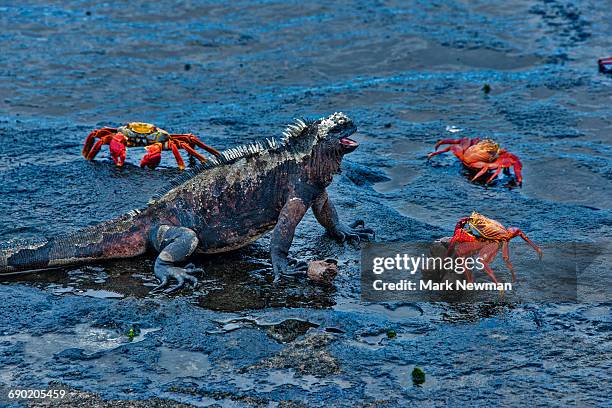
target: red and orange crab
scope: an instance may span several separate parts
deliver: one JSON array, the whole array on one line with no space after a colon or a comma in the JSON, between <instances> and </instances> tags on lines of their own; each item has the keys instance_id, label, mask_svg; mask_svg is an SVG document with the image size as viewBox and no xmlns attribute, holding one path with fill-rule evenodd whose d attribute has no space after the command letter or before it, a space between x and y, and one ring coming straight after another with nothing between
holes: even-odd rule
<instances>
[{"instance_id":1,"label":"red and orange crab","mask_svg":"<svg viewBox=\"0 0 612 408\"><path fill-rule=\"evenodd\" d=\"M489 218L474 211L471 216L462 218L457 222L453 236L450 241L447 255L453 255L458 258L465 258L476 255L482 259L482 263L485 271L496 284L497 282L496 276L490 266L494 260L501 247L503 259L507 267L512 272L512 281L515 282L515 273L509 255L509 241L518 236L525 240L538 254L541 260L543 254L542 250L525 235L520 229L513 227L505 227L497 221ZM466 271L466 277L469 283L474 281L470 271Z\"/></svg>"},{"instance_id":2,"label":"red and orange crab","mask_svg":"<svg viewBox=\"0 0 612 408\"><path fill-rule=\"evenodd\" d=\"M183 149L192 157L196 158L204 163L207 159L195 150L195 145L216 156L221 155L217 150L205 144L198 138L192 134L172 134L149 123L132 122L117 128L104 127L100 129L93 130L88 136L82 151L83 156L88 160L92 160L99 152L102 146L108 144L113 161L118 166L123 166L126 156L126 147L144 147L148 151L141 161L140 166L153 169L158 166L161 160L161 151L166 150L171 150L181 170L186 168L178 149Z\"/></svg>"},{"instance_id":3,"label":"red and orange crab","mask_svg":"<svg viewBox=\"0 0 612 408\"><path fill-rule=\"evenodd\" d=\"M504 149L500 149L499 145L490 139L470 138L465 138L459 139L444 139L437 142L435 146L435 151L428 154L428 160L434 156L445 152L452 151L459 160L467 167L478 172L471 180L474 181L485 174L488 170L495 170L486 182L489 183L495 179L502 170L513 167L516 179L520 186L522 183L522 164L517 156L508 152ZM437 150L440 146L447 144L451 145L441 150Z\"/></svg>"}]
</instances>

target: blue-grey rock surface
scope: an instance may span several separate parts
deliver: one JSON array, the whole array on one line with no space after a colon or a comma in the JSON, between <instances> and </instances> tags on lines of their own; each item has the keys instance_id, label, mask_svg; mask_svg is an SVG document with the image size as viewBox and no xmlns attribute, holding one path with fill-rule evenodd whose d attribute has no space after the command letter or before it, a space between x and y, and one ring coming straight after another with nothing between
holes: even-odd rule
<instances>
[{"instance_id":1,"label":"blue-grey rock surface","mask_svg":"<svg viewBox=\"0 0 612 408\"><path fill-rule=\"evenodd\" d=\"M610 292L612 77L597 72L597 59L612 53L609 5L601 1L384 1L307 3L295 1L188 2L179 6L167 1L99 3L78 0L46 4L34 1L0 5L0 241L35 238L76 230L145 205L149 197L178 173L171 154L166 154L158 171L137 168L143 149L128 149L128 165L116 169L105 149L94 163L80 157L81 144L91 128L145 120L177 133L193 132L218 149L279 134L294 117L317 117L343 110L359 125L360 148L348 157L330 192L344 220L362 219L377 230L378 241L430 241L451 234L456 220L476 210L524 231L537 243L582 242L602 245L602 255L579 273L578 302L558 304L456 304L434 303L367 304L360 302L359 248L331 241L310 213L299 226L291 255L306 259L338 258L339 274L332 288L287 279L274 286L250 274L268 260L268 238L233 254L193 259L205 272L198 287L169 297L148 294L154 282L151 257L1 279L0 291L0 389L62 387L92 393L97 401L144 400L151 406L180 402L193 405L248 406L606 406L610 393ZM439 138L464 136L492 137L523 159L525 180L522 189L509 185L507 177L490 186L470 183L468 174L450 154L426 162L425 157ZM411 372L416 365L426 372L425 384L413 386ZM530 270L517 271L519 281L529 279ZM93 404L84 398L71 406ZM10 403L0 395L0 407Z\"/></svg>"}]
</instances>

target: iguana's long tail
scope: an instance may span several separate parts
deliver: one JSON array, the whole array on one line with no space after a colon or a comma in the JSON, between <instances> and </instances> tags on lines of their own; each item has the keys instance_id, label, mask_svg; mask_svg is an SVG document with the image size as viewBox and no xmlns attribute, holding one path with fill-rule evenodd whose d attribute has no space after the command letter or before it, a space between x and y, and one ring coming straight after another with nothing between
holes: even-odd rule
<instances>
[{"instance_id":1,"label":"iguana's long tail","mask_svg":"<svg viewBox=\"0 0 612 408\"><path fill-rule=\"evenodd\" d=\"M128 214L116 219L98 224L76 232L37 242L23 242L3 244L0 248L0 275L33 271L61 266L72 265L108 259L133 257L145 253L147 245L147 233L143 222L132 214Z\"/></svg>"}]
</instances>

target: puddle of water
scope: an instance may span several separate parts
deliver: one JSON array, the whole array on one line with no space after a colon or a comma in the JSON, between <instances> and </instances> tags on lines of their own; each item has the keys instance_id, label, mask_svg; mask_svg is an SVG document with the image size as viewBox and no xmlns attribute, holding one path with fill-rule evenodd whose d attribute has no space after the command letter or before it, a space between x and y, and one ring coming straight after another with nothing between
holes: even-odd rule
<instances>
[{"instance_id":1,"label":"puddle of water","mask_svg":"<svg viewBox=\"0 0 612 408\"><path fill-rule=\"evenodd\" d=\"M81 349L87 355L91 355L98 352L111 350L128 343L136 343L144 340L147 334L160 330L159 328L143 329L130 341L127 335L113 330L102 328L92 327L88 324L77 324L71 331L46 333L40 336L33 336L28 333L21 333L5 336L0 336L0 342L8 341L12 343L19 342L25 343L25 353L31 360L49 360L56 354L68 349Z\"/></svg>"},{"instance_id":2,"label":"puddle of water","mask_svg":"<svg viewBox=\"0 0 612 408\"><path fill-rule=\"evenodd\" d=\"M359 337L359 341L368 345L373 346L383 346L389 342L393 342L405 340L413 340L418 338L424 335L426 333L416 333L412 332L406 333L398 333L392 338L388 337L387 333L383 332L384 333L372 334L368 334Z\"/></svg>"},{"instance_id":3,"label":"puddle of water","mask_svg":"<svg viewBox=\"0 0 612 408\"><path fill-rule=\"evenodd\" d=\"M60 285L56 284L51 284L46 288L52 293L56 295L60 295L68 293L73 293L77 290L76 288L72 286L68 286L64 287Z\"/></svg>"},{"instance_id":4,"label":"puddle of water","mask_svg":"<svg viewBox=\"0 0 612 408\"><path fill-rule=\"evenodd\" d=\"M376 346L381 346L382 348L383 342L383 340L388 336L384 333L379 333L381 334L377 334L365 335L360 337L360 341L367 344L367 345Z\"/></svg>"},{"instance_id":5,"label":"puddle of water","mask_svg":"<svg viewBox=\"0 0 612 408\"><path fill-rule=\"evenodd\" d=\"M158 366L166 372L161 376L168 379L192 377L197 378L207 375L211 368L211 364L207 354L177 349L173 349L166 347L159 347L160 357L159 355Z\"/></svg>"},{"instance_id":6,"label":"puddle of water","mask_svg":"<svg viewBox=\"0 0 612 408\"><path fill-rule=\"evenodd\" d=\"M99 290L87 289L86 291L82 292L76 292L75 294L80 296L84 296L96 298L114 298L118 299L126 297L125 296L119 293L111 291L105 290Z\"/></svg>"},{"instance_id":7,"label":"puddle of water","mask_svg":"<svg viewBox=\"0 0 612 408\"><path fill-rule=\"evenodd\" d=\"M390 180L374 184L374 189L380 193L385 193L397 190L400 190L411 182L420 172L420 171L413 166L409 165L400 165L385 169L385 172L390 179Z\"/></svg>"},{"instance_id":8,"label":"puddle of water","mask_svg":"<svg viewBox=\"0 0 612 408\"><path fill-rule=\"evenodd\" d=\"M364 304L347 302L347 303L338 304L335 309L339 311L356 312L364 312L365 309L369 313L381 314L392 321L400 321L413 318L420 317L424 314L421 308L415 305L401 304Z\"/></svg>"},{"instance_id":9,"label":"puddle of water","mask_svg":"<svg viewBox=\"0 0 612 408\"><path fill-rule=\"evenodd\" d=\"M426 143L421 141L401 139L393 142L392 145L392 150L390 153L391 157L399 159L417 159L420 157L424 158L423 163L424 166L427 153L433 150L434 146L430 143ZM446 134L440 137L441 140L444 137L454 137Z\"/></svg>"}]
</instances>

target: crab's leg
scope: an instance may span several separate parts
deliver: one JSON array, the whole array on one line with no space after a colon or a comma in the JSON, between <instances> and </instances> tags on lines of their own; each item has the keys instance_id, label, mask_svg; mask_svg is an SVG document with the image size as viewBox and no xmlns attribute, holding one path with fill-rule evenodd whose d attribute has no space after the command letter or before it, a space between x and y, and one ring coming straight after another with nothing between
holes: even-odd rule
<instances>
[{"instance_id":1,"label":"crab's leg","mask_svg":"<svg viewBox=\"0 0 612 408\"><path fill-rule=\"evenodd\" d=\"M521 171L522 167L515 164L513 167L514 167L514 170L515 176L520 186L521 184L522 186L522 175Z\"/></svg>"},{"instance_id":2,"label":"crab's leg","mask_svg":"<svg viewBox=\"0 0 612 408\"><path fill-rule=\"evenodd\" d=\"M117 129L115 128L103 128L99 129L94 129L87 137L82 151L82 155L86 158L89 154L96 138L100 138L106 136L110 134L116 133Z\"/></svg>"},{"instance_id":3,"label":"crab's leg","mask_svg":"<svg viewBox=\"0 0 612 408\"><path fill-rule=\"evenodd\" d=\"M83 157L87 157L93 145L98 132L97 130L93 130L87 137L85 143L83 147L82 152Z\"/></svg>"},{"instance_id":4,"label":"crab's leg","mask_svg":"<svg viewBox=\"0 0 612 408\"><path fill-rule=\"evenodd\" d=\"M440 145L447 144L461 144L463 141L463 139L441 139L443 140L439 140L435 145L435 150L437 150Z\"/></svg>"},{"instance_id":5,"label":"crab's leg","mask_svg":"<svg viewBox=\"0 0 612 408\"><path fill-rule=\"evenodd\" d=\"M472 241L466 242L456 242L452 243L453 247L453 252L452 254L454 258L467 258L471 257L475 254L480 252L488 243L484 242ZM472 269L466 266L465 274L465 278L467 282L474 282L472 271ZM451 255L451 253L447 253L447 257Z\"/></svg>"},{"instance_id":6,"label":"crab's leg","mask_svg":"<svg viewBox=\"0 0 612 408\"><path fill-rule=\"evenodd\" d=\"M220 152L204 143L199 139L197 137L193 136L191 140L194 144L214 155L216 156L220 156L221 154Z\"/></svg>"},{"instance_id":7,"label":"crab's leg","mask_svg":"<svg viewBox=\"0 0 612 408\"><path fill-rule=\"evenodd\" d=\"M427 156L428 161L430 159L434 156L450 151L453 147L454 146L450 146L438 151L430 152Z\"/></svg>"},{"instance_id":8,"label":"crab's leg","mask_svg":"<svg viewBox=\"0 0 612 408\"><path fill-rule=\"evenodd\" d=\"M511 236L510 239L515 237L518 236L520 237L528 243L538 254L540 259L542 259L543 255L543 254L542 250L523 233L520 229L514 227L510 227L506 229L510 232Z\"/></svg>"},{"instance_id":9,"label":"crab's leg","mask_svg":"<svg viewBox=\"0 0 612 408\"><path fill-rule=\"evenodd\" d=\"M108 135L101 137L98 141L89 152L86 157L87 160L92 160L99 152L102 146L106 144L109 144L112 139L112 135Z\"/></svg>"},{"instance_id":10,"label":"crab's leg","mask_svg":"<svg viewBox=\"0 0 612 408\"><path fill-rule=\"evenodd\" d=\"M523 180L522 173L522 163L517 159L518 160L512 163L512 164L514 171L514 173L519 185L522 185L522 178Z\"/></svg>"},{"instance_id":11,"label":"crab's leg","mask_svg":"<svg viewBox=\"0 0 612 408\"><path fill-rule=\"evenodd\" d=\"M480 170L470 181L474 181L479 178L492 168L495 168L493 164L492 163L480 162L475 162L470 165L470 167L476 168L480 168Z\"/></svg>"},{"instance_id":12,"label":"crab's leg","mask_svg":"<svg viewBox=\"0 0 612 408\"><path fill-rule=\"evenodd\" d=\"M185 168L185 164L179 151L177 146L178 145L176 144L181 142L170 141L169 144L173 154L177 162L179 169L182 170Z\"/></svg>"},{"instance_id":13,"label":"crab's leg","mask_svg":"<svg viewBox=\"0 0 612 408\"><path fill-rule=\"evenodd\" d=\"M455 247L454 258L468 258L473 257L474 254L479 253L482 249L488 243L479 242L473 241L475 242L468 242L454 243ZM472 271L472 268L467 267L464 273L465 277L468 282L474 282Z\"/></svg>"},{"instance_id":14,"label":"crab's leg","mask_svg":"<svg viewBox=\"0 0 612 408\"><path fill-rule=\"evenodd\" d=\"M500 173L502 171L503 167L499 166L496 170L486 182L487 184L492 182Z\"/></svg>"},{"instance_id":15,"label":"crab's leg","mask_svg":"<svg viewBox=\"0 0 612 408\"><path fill-rule=\"evenodd\" d=\"M498 283L494 273L490 266L490 265L494 260L499 250L500 246L499 242L491 242L491 243L483 247L479 254L483 261L483 265L486 273L490 276L494 283Z\"/></svg>"},{"instance_id":16,"label":"crab's leg","mask_svg":"<svg viewBox=\"0 0 612 408\"><path fill-rule=\"evenodd\" d=\"M199 139L199 138L192 134L171 134L170 137L175 138L181 141L185 142L189 142L189 144L194 144L203 149L216 156L221 156L220 152L213 148L207 145Z\"/></svg>"},{"instance_id":17,"label":"crab's leg","mask_svg":"<svg viewBox=\"0 0 612 408\"><path fill-rule=\"evenodd\" d=\"M486 273L487 273L494 283L498 283L498 282L494 273L490 266L488 264L484 263L483 265Z\"/></svg>"},{"instance_id":18,"label":"crab's leg","mask_svg":"<svg viewBox=\"0 0 612 408\"><path fill-rule=\"evenodd\" d=\"M192 156L196 157L198 159L202 162L206 162L208 160L207 159L196 151L186 142L177 141L180 147L186 151Z\"/></svg>"},{"instance_id":19,"label":"crab's leg","mask_svg":"<svg viewBox=\"0 0 612 408\"><path fill-rule=\"evenodd\" d=\"M523 167L520 163L514 163L514 175L520 186L521 185L523 184L523 175L520 171L524 168Z\"/></svg>"},{"instance_id":20,"label":"crab's leg","mask_svg":"<svg viewBox=\"0 0 612 408\"><path fill-rule=\"evenodd\" d=\"M512 282L516 281L514 269L509 256L509 246L508 241L502 241L502 257L506 264L507 268L511 271L512 277Z\"/></svg>"},{"instance_id":21,"label":"crab's leg","mask_svg":"<svg viewBox=\"0 0 612 408\"><path fill-rule=\"evenodd\" d=\"M465 280L470 283L474 282L472 272L472 268L470 268L466 267L464 274L465 276Z\"/></svg>"}]
</instances>

